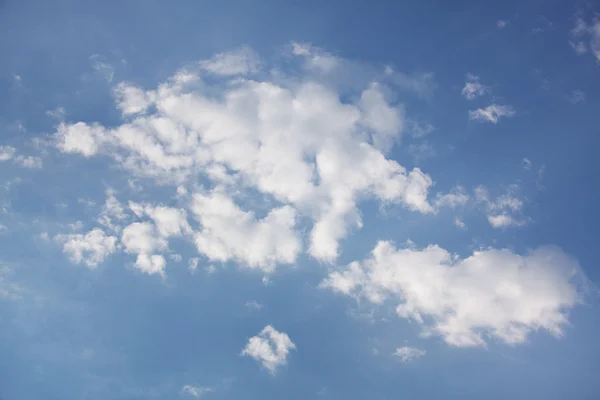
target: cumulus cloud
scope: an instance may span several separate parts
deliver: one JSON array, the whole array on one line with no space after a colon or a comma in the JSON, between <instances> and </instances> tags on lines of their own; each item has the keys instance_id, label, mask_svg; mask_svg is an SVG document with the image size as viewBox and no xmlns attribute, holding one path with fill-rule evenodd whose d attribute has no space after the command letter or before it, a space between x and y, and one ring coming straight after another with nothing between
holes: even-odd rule
<instances>
[{"instance_id":1,"label":"cumulus cloud","mask_svg":"<svg viewBox=\"0 0 600 400\"><path fill-rule=\"evenodd\" d=\"M252 211L242 211L229 197L217 190L207 194L198 193L194 195L191 207L194 215L202 225L202 229L195 234L195 241L198 251L207 256L210 260L224 262L232 260L238 261L252 268L260 268L267 272L272 271L276 264L290 264L295 262L297 256L301 249L301 242L295 230L296 211L291 207L285 206L271 210L264 219L257 219Z\"/></svg>"},{"instance_id":2,"label":"cumulus cloud","mask_svg":"<svg viewBox=\"0 0 600 400\"><path fill-rule=\"evenodd\" d=\"M194 213L200 222L209 224L196 237L197 248L213 260L235 260L269 270L275 262L292 263L301 247L292 232L297 217L308 218L313 222L307 249L312 256L322 261L331 262L339 255L339 242L362 224L357 204L362 199L371 198L386 203L398 203L415 212L430 213L434 211L427 198L432 179L418 168L408 170L384 154L400 139L405 123L405 113L402 105L391 102L387 94L411 80L402 83L399 73L391 72L363 80L363 87L357 88L357 80L351 80L353 86L343 88L331 82L334 76L314 75L311 69L323 70L331 62L336 70L347 68L354 77L357 71L374 71L310 46L295 44L292 49L296 57L306 58L315 68L304 65L296 74L260 81L228 76L255 72L254 53L247 48L221 54L199 63L199 68L181 71L152 91L120 83L115 90L118 108L132 119L116 127L108 128L96 123L79 122L59 125L54 136L56 147L65 153L78 153L86 157L106 155L136 176L151 178L164 185L177 185L182 194L189 193L185 187L199 180L208 180L209 189L226 186L237 192L256 191L280 204L263 219L257 219L246 212L229 208L236 216L244 214L242 232L267 235L262 239L253 239L250 246L241 246L237 239L221 234L226 227L219 222L231 216ZM274 247L265 239L270 235L277 236L278 246ZM218 79L203 81L203 75L219 74ZM206 195L195 196L190 207L198 201ZM347 97L348 91L355 92L356 96ZM331 56L337 61L322 61Z\"/></svg>"},{"instance_id":3,"label":"cumulus cloud","mask_svg":"<svg viewBox=\"0 0 600 400\"><path fill-rule=\"evenodd\" d=\"M297 348L286 333L280 332L268 325L256 336L250 338L241 354L244 356L248 356L254 359L270 372L274 374L278 368L286 364L289 351Z\"/></svg>"},{"instance_id":4,"label":"cumulus cloud","mask_svg":"<svg viewBox=\"0 0 600 400\"><path fill-rule=\"evenodd\" d=\"M461 92L464 97L469 100L473 100L483 95L489 91L489 87L486 86L480 83L480 79L477 75L469 74L467 76L467 80Z\"/></svg>"},{"instance_id":5,"label":"cumulus cloud","mask_svg":"<svg viewBox=\"0 0 600 400\"><path fill-rule=\"evenodd\" d=\"M506 105L499 105L493 104L484 108L479 108L475 110L469 110L469 119L472 120L486 122L490 122L496 125L502 117L513 117L516 113L514 109L510 106Z\"/></svg>"},{"instance_id":6,"label":"cumulus cloud","mask_svg":"<svg viewBox=\"0 0 600 400\"><path fill-rule=\"evenodd\" d=\"M91 268L95 268L100 263L109 255L113 253L117 250L117 237L106 235L104 231L98 228L96 228L85 234L63 234L55 236L55 240L64 243L63 248L64 253L68 255L71 261L78 264L82 263Z\"/></svg>"},{"instance_id":7,"label":"cumulus cloud","mask_svg":"<svg viewBox=\"0 0 600 400\"><path fill-rule=\"evenodd\" d=\"M420 324L425 336L438 335L449 345L460 347L484 346L491 339L510 344L524 343L531 332L543 330L557 337L561 337L568 322L567 313L582 300L582 284L585 280L577 262L556 247L541 247L521 256L508 250L487 249L474 252L471 256L462 259L435 245L421 249L411 248L398 249L389 241L380 241L367 259L351 263L344 269L331 272L322 285L336 292L363 298L375 304L381 304L386 301L397 302L396 313L399 317L410 319Z\"/></svg>"},{"instance_id":8,"label":"cumulus cloud","mask_svg":"<svg viewBox=\"0 0 600 400\"><path fill-rule=\"evenodd\" d=\"M397 348L394 353L394 356L399 357L403 363L407 363L420 358L426 354L426 351L421 349L407 346L402 346L404 347Z\"/></svg>"},{"instance_id":9,"label":"cumulus cloud","mask_svg":"<svg viewBox=\"0 0 600 400\"><path fill-rule=\"evenodd\" d=\"M148 274L155 274L163 275L166 264L165 258L162 255L154 253L165 251L168 247L168 241L158 233L154 225L149 222L134 222L123 229L121 237L121 241L126 252L132 254L137 254L135 266L142 271Z\"/></svg>"}]
</instances>

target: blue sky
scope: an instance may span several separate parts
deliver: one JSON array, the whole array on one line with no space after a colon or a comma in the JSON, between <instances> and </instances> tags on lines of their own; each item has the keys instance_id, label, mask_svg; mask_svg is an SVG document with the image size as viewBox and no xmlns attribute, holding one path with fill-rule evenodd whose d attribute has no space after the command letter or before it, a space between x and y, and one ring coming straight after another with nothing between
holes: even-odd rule
<instances>
[{"instance_id":1,"label":"blue sky","mask_svg":"<svg viewBox=\"0 0 600 400\"><path fill-rule=\"evenodd\" d=\"M265 1L100 2L4 0L0 8L0 399L394 399L398 398L447 399L594 399L600 394L597 372L600 368L597 242L600 235L597 111L600 105L600 9L593 1L423 1L419 2Z\"/></svg>"}]
</instances>

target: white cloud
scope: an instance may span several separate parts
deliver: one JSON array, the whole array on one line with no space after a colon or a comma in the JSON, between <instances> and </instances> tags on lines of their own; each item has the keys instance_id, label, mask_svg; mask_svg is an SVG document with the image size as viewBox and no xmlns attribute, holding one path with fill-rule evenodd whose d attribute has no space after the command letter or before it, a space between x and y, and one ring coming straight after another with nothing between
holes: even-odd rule
<instances>
[{"instance_id":1,"label":"white cloud","mask_svg":"<svg viewBox=\"0 0 600 400\"><path fill-rule=\"evenodd\" d=\"M402 346L404 347L397 348L394 353L394 356L399 357L403 363L407 363L420 358L426 354L426 351L421 349L407 346Z\"/></svg>"},{"instance_id":2,"label":"white cloud","mask_svg":"<svg viewBox=\"0 0 600 400\"><path fill-rule=\"evenodd\" d=\"M201 61L199 64L201 68L213 74L226 76L231 75L246 75L258 72L260 68L260 59L257 53L247 46L245 46L230 52L226 52L217 54L210 59Z\"/></svg>"},{"instance_id":3,"label":"white cloud","mask_svg":"<svg viewBox=\"0 0 600 400\"><path fill-rule=\"evenodd\" d=\"M532 162L527 158L523 158L522 160L523 166L525 170L530 170L532 167Z\"/></svg>"},{"instance_id":4,"label":"white cloud","mask_svg":"<svg viewBox=\"0 0 600 400\"><path fill-rule=\"evenodd\" d=\"M465 192L464 188L460 186L456 186L451 192L445 194L439 193L437 195L434 204L436 209L445 207L453 209L466 204L470 199L469 195Z\"/></svg>"},{"instance_id":5,"label":"white cloud","mask_svg":"<svg viewBox=\"0 0 600 400\"><path fill-rule=\"evenodd\" d=\"M210 260L224 262L232 260L236 260L252 268L259 268L267 272L272 271L276 264L290 264L295 262L297 256L301 249L300 239L294 230L296 217L296 212L291 206L285 206L271 210L265 218L258 220L252 211L246 212L242 210L226 195L218 191L213 191L207 194L197 193L193 197L191 208L194 215L202 225L202 229L195 234L195 242L199 252L206 255Z\"/></svg>"},{"instance_id":6,"label":"white cloud","mask_svg":"<svg viewBox=\"0 0 600 400\"><path fill-rule=\"evenodd\" d=\"M64 242L63 249L64 253L68 255L70 260L74 263L78 264L82 263L91 268L95 268L100 263L109 255L113 253L117 250L117 238L113 236L108 236L100 228L96 228L86 234L75 234L57 235L54 239L60 242Z\"/></svg>"},{"instance_id":7,"label":"white cloud","mask_svg":"<svg viewBox=\"0 0 600 400\"><path fill-rule=\"evenodd\" d=\"M197 257L193 257L188 260L188 268L191 273L193 273L197 270L198 266L199 260Z\"/></svg>"},{"instance_id":8,"label":"white cloud","mask_svg":"<svg viewBox=\"0 0 600 400\"><path fill-rule=\"evenodd\" d=\"M113 190L109 189L106 192L106 200L101 212L97 220L98 223L115 232L121 232L121 223L127 219L128 217L123 206L116 198Z\"/></svg>"},{"instance_id":9,"label":"white cloud","mask_svg":"<svg viewBox=\"0 0 600 400\"><path fill-rule=\"evenodd\" d=\"M527 220L518 220L511 216L507 214L498 214L494 215L488 215L488 221L492 227L497 228L516 227L523 226L527 224Z\"/></svg>"},{"instance_id":10,"label":"white cloud","mask_svg":"<svg viewBox=\"0 0 600 400\"><path fill-rule=\"evenodd\" d=\"M519 188L514 184L509 189L507 193L492 199L489 194L487 189L482 185L475 189L476 201L484 206L488 221L493 228L503 228L525 226L529 220L519 217L524 206L524 202L513 194Z\"/></svg>"},{"instance_id":11,"label":"white cloud","mask_svg":"<svg viewBox=\"0 0 600 400\"><path fill-rule=\"evenodd\" d=\"M114 93L118 108L122 111L123 115L139 114L145 112L152 103L153 95L152 93L146 93L141 89L133 85L126 82L122 82L115 86Z\"/></svg>"},{"instance_id":12,"label":"white cloud","mask_svg":"<svg viewBox=\"0 0 600 400\"><path fill-rule=\"evenodd\" d=\"M43 162L41 158L40 157L30 156L24 156L20 155L15 158L15 162L21 166L27 168L35 169L39 169L43 167Z\"/></svg>"},{"instance_id":13,"label":"white cloud","mask_svg":"<svg viewBox=\"0 0 600 400\"><path fill-rule=\"evenodd\" d=\"M477 121L486 121L495 124L503 117L513 117L516 113L512 107L507 105L499 105L493 104L483 109L481 108L474 110L469 110L469 119Z\"/></svg>"},{"instance_id":14,"label":"white cloud","mask_svg":"<svg viewBox=\"0 0 600 400\"><path fill-rule=\"evenodd\" d=\"M577 104L585 101L585 92L584 92L580 90L573 90L567 97L568 101L573 104Z\"/></svg>"},{"instance_id":15,"label":"white cloud","mask_svg":"<svg viewBox=\"0 0 600 400\"><path fill-rule=\"evenodd\" d=\"M454 222L455 226L462 229L466 228L466 224L458 217L455 217Z\"/></svg>"},{"instance_id":16,"label":"white cloud","mask_svg":"<svg viewBox=\"0 0 600 400\"><path fill-rule=\"evenodd\" d=\"M92 67L96 73L103 77L107 82L112 82L114 75L114 70L113 66L106 62L105 57L98 54L95 54L89 57L90 61L92 61Z\"/></svg>"},{"instance_id":17,"label":"white cloud","mask_svg":"<svg viewBox=\"0 0 600 400\"><path fill-rule=\"evenodd\" d=\"M467 74L467 81L462 89L461 93L466 99L470 100L474 100L474 99L483 95L489 91L489 87L486 86L480 83L480 78L477 76L471 74Z\"/></svg>"},{"instance_id":18,"label":"white cloud","mask_svg":"<svg viewBox=\"0 0 600 400\"><path fill-rule=\"evenodd\" d=\"M256 301L252 300L253 301L247 301L245 305L248 309L253 310L257 310L255 311L261 310L264 306Z\"/></svg>"},{"instance_id":19,"label":"white cloud","mask_svg":"<svg viewBox=\"0 0 600 400\"><path fill-rule=\"evenodd\" d=\"M235 237L223 236L225 215L212 215L196 239L199 249L214 260L237 260L265 269L272 269L275 262L292 263L301 247L293 232L296 218L306 218L313 221L308 252L321 261L332 262L339 254L339 242L362 224L357 204L360 200L370 198L385 203L403 204L408 209L423 213L434 212L427 198L432 179L418 168L407 170L395 160L386 158L385 152L401 136L405 118L402 104L392 104L387 98L393 98L393 87L410 87L416 91L428 86L393 71L380 78L392 83L390 87L373 77L349 80L353 86L342 88L328 82L342 73L319 78L305 69L290 77L263 81L224 76L254 71L248 59L249 49L216 55L212 60L201 62L198 72L191 69L178 73L155 89L149 91L126 84L117 85L117 107L134 118L112 129L93 123L60 124L54 137L57 148L63 152L80 154L84 156L105 155L136 176L155 179L161 184L177 186L182 197L200 180L208 181L208 192L221 185L236 193L255 192L280 204L263 219L250 217L247 211L229 209L236 215L245 216L239 228L248 234L276 235L278 243L276 248L263 239L252 239L250 247L241 245ZM336 60L334 69L346 68L351 75L375 71L347 60L328 55ZM307 57L323 67L323 61L314 61L314 57L325 57L325 51L296 44L294 52L300 57ZM202 76L208 68L213 73L221 63L229 67L219 67L222 82L203 81ZM348 90L355 91L356 97L347 96ZM196 213L199 220L205 218L202 213Z\"/></svg>"},{"instance_id":20,"label":"white cloud","mask_svg":"<svg viewBox=\"0 0 600 400\"><path fill-rule=\"evenodd\" d=\"M594 19L591 24L588 25L580 16L576 21L575 26L571 31L571 36L572 40L569 42L571 46L578 55L586 54L589 49L594 55L599 63L600 61L600 19Z\"/></svg>"},{"instance_id":21,"label":"white cloud","mask_svg":"<svg viewBox=\"0 0 600 400\"><path fill-rule=\"evenodd\" d=\"M10 146L0 146L0 161L6 161L10 160L15 156L16 150L14 147Z\"/></svg>"},{"instance_id":22,"label":"white cloud","mask_svg":"<svg viewBox=\"0 0 600 400\"><path fill-rule=\"evenodd\" d=\"M505 20L498 20L496 24L496 25L498 29L502 29L506 27L509 23L511 21Z\"/></svg>"},{"instance_id":23,"label":"white cloud","mask_svg":"<svg viewBox=\"0 0 600 400\"><path fill-rule=\"evenodd\" d=\"M241 354L244 356L249 356L259 362L273 374L280 367L286 364L289 351L297 348L286 333L280 332L268 325L256 336L250 338Z\"/></svg>"},{"instance_id":24,"label":"white cloud","mask_svg":"<svg viewBox=\"0 0 600 400\"><path fill-rule=\"evenodd\" d=\"M155 253L165 251L168 247L168 241L158 233L154 225L149 222L135 222L124 228L121 237L121 241L126 252L130 254L137 254L135 266L142 271L150 275L155 274L163 275L166 262L163 256Z\"/></svg>"},{"instance_id":25,"label":"white cloud","mask_svg":"<svg viewBox=\"0 0 600 400\"><path fill-rule=\"evenodd\" d=\"M54 118L58 120L63 120L66 115L66 112L64 108L59 106L52 110L48 110L44 113L49 117Z\"/></svg>"},{"instance_id":26,"label":"white cloud","mask_svg":"<svg viewBox=\"0 0 600 400\"><path fill-rule=\"evenodd\" d=\"M412 248L398 249L390 242L382 241L377 244L370 257L360 262L353 262L343 270L331 272L322 285L340 293L364 298L375 304L381 304L385 301L398 301L396 312L399 317L410 319L422 325L424 336L439 335L449 345L460 347L485 346L488 340L493 339L509 344L524 343L531 332L545 330L557 337L563 335L563 328L568 325L567 312L582 300L581 285L586 281L577 262L556 247L541 247L522 256L507 250L487 249L475 252L469 257L462 259L435 245L420 249Z\"/></svg>"},{"instance_id":27,"label":"white cloud","mask_svg":"<svg viewBox=\"0 0 600 400\"><path fill-rule=\"evenodd\" d=\"M194 398L198 399L209 393L214 392L214 389L209 387L197 387L190 385L184 385L181 391L182 394L194 397Z\"/></svg>"}]
</instances>

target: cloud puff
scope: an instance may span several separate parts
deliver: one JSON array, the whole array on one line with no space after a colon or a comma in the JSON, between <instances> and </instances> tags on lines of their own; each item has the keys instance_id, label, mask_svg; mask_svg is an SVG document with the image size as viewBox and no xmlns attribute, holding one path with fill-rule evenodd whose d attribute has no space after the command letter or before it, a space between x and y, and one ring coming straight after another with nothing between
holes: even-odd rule
<instances>
[{"instance_id":1,"label":"cloud puff","mask_svg":"<svg viewBox=\"0 0 600 400\"><path fill-rule=\"evenodd\" d=\"M83 263L90 268L94 268L100 263L109 255L113 253L117 250L117 238L113 236L107 236L103 230L96 228L85 234L75 234L57 235L54 239L60 242L64 242L63 249L73 263Z\"/></svg>"},{"instance_id":2,"label":"cloud puff","mask_svg":"<svg viewBox=\"0 0 600 400\"><path fill-rule=\"evenodd\" d=\"M571 31L571 41L569 42L574 51L579 55L583 55L589 51L591 51L598 61L600 61L600 19L595 19L591 24L587 24L580 16L576 21L575 27Z\"/></svg>"},{"instance_id":3,"label":"cloud puff","mask_svg":"<svg viewBox=\"0 0 600 400\"><path fill-rule=\"evenodd\" d=\"M469 119L477 121L490 122L496 125L502 117L513 117L516 113L514 109L510 106L506 105L499 105L493 104L484 108L479 108L475 110L469 110Z\"/></svg>"},{"instance_id":4,"label":"cloud puff","mask_svg":"<svg viewBox=\"0 0 600 400\"><path fill-rule=\"evenodd\" d=\"M216 75L221 75L225 76L232 75L246 75L257 72L260 68L260 59L257 53L246 45L236 50L217 54L210 59L201 61L199 63L200 67L204 70Z\"/></svg>"},{"instance_id":5,"label":"cloud puff","mask_svg":"<svg viewBox=\"0 0 600 400\"><path fill-rule=\"evenodd\" d=\"M256 360L273 374L280 367L286 364L288 355L290 351L296 349L295 345L290 339L288 335L273 328L272 326L268 325L256 336L250 338L241 354L244 356L249 356Z\"/></svg>"},{"instance_id":6,"label":"cloud puff","mask_svg":"<svg viewBox=\"0 0 600 400\"><path fill-rule=\"evenodd\" d=\"M184 385L181 391L182 394L194 397L194 398L198 399L209 393L214 392L214 388L204 387L197 387L190 385Z\"/></svg>"},{"instance_id":7,"label":"cloud puff","mask_svg":"<svg viewBox=\"0 0 600 400\"><path fill-rule=\"evenodd\" d=\"M474 99L483 95L489 91L489 87L486 86L480 83L480 78L477 76L471 74L467 74L467 81L462 89L461 93L466 99L470 100L474 100Z\"/></svg>"},{"instance_id":8,"label":"cloud puff","mask_svg":"<svg viewBox=\"0 0 600 400\"><path fill-rule=\"evenodd\" d=\"M294 229L296 217L296 212L292 207L288 206L272 209L263 219L257 219L253 212L246 212L242 210L226 195L216 190L208 194L196 193L193 197L191 206L192 212L202 226L201 230L195 234L195 241L198 251L207 256L210 260L223 262L234 260L241 262L252 268L260 268L267 272L272 271L276 264L290 264L295 262L297 256L301 249L301 242Z\"/></svg>"},{"instance_id":9,"label":"cloud puff","mask_svg":"<svg viewBox=\"0 0 600 400\"><path fill-rule=\"evenodd\" d=\"M488 221L492 227L497 228L517 227L526 225L529 221L519 216L524 206L524 202L513 194L518 188L515 184L510 187L507 193L496 198L492 199L489 194L487 189L482 184L475 189L476 201L484 206Z\"/></svg>"},{"instance_id":10,"label":"cloud puff","mask_svg":"<svg viewBox=\"0 0 600 400\"><path fill-rule=\"evenodd\" d=\"M399 357L403 363L407 363L420 358L426 354L426 351L421 349L407 346L402 346L404 347L397 348L394 353L394 356Z\"/></svg>"},{"instance_id":11,"label":"cloud puff","mask_svg":"<svg viewBox=\"0 0 600 400\"><path fill-rule=\"evenodd\" d=\"M15 148L11 146L0 146L0 161L6 161L11 160L14 156L16 152Z\"/></svg>"},{"instance_id":12,"label":"cloud puff","mask_svg":"<svg viewBox=\"0 0 600 400\"><path fill-rule=\"evenodd\" d=\"M522 256L507 250L488 249L475 252L469 257L462 259L435 245L420 249L410 248L398 249L389 241L380 241L374 249L370 257L360 262L353 262L343 270L331 272L322 285L340 293L364 298L373 303L380 304L387 300L399 303L395 311L399 317L411 319L422 325L424 335L440 335L448 345L462 347L485 346L488 339L496 339L508 344L517 344L525 342L532 331L545 330L556 336L563 336L563 327L568 324L567 312L582 300L581 283L585 281L578 263L556 247L541 247Z\"/></svg>"},{"instance_id":13,"label":"cloud puff","mask_svg":"<svg viewBox=\"0 0 600 400\"><path fill-rule=\"evenodd\" d=\"M198 180L207 180L211 190L219 186L233 187L235 192L255 191L281 204L263 220L245 219L244 231L278 236L282 247L272 248L266 238L254 240L253 247L242 249L234 239L222 236L218 218L196 213L197 218L213 225L196 236L197 247L208 256L220 260L236 259L261 268L275 262L292 262L299 248L291 234L296 216L310 219L313 223L308 252L320 261L332 262L339 254L339 242L362 225L357 204L360 199L372 198L385 203L399 203L412 210L423 213L434 212L427 198L432 179L418 168L408 170L384 154L400 139L405 123L404 107L387 99L393 88L417 85L411 79L394 72L380 75L390 83L366 81L363 88L340 88L322 75L318 77L305 66L286 77L279 75L271 80L251 80L228 76L255 72L254 54L247 47L230 53L223 53L199 63L199 69L190 68L179 72L153 90L145 90L126 84L116 85L117 108L131 119L112 129L95 123L60 124L54 136L56 147L65 153L78 153L86 157L105 155L138 177L151 178L164 185L177 185L184 192ZM337 69L346 67L353 76L358 71L371 71L347 60L335 57L311 46L295 44L292 50L296 57L307 58L321 70L330 62ZM202 80L206 73L219 75L218 79ZM347 97L348 90L355 91L357 96ZM202 197L195 196L190 207ZM337 60L324 62L323 57Z\"/></svg>"}]
</instances>

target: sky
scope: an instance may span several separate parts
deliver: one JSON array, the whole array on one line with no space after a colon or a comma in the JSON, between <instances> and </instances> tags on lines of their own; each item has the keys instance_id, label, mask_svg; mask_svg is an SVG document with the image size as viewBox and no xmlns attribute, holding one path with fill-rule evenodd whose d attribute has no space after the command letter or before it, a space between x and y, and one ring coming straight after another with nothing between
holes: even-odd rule
<instances>
[{"instance_id":1,"label":"sky","mask_svg":"<svg viewBox=\"0 0 600 400\"><path fill-rule=\"evenodd\" d=\"M597 399L600 395L600 319L598 245L600 230L598 167L600 91L600 4L584 0L412 1L144 1L0 0L0 400L55 399L440 399Z\"/></svg>"}]
</instances>

